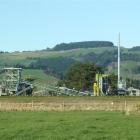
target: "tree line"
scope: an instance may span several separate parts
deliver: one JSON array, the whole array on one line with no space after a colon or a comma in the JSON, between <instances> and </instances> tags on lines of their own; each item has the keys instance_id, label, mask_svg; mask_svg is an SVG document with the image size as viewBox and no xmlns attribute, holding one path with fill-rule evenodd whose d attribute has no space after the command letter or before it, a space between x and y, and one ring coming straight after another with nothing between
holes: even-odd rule
<instances>
[{"instance_id":1,"label":"tree line","mask_svg":"<svg viewBox=\"0 0 140 140\"><path fill-rule=\"evenodd\" d=\"M69 50L73 49L84 48L90 48L105 47L114 47L114 44L112 42L108 41L87 41L83 42L78 42L66 43L62 43L57 45L52 49L55 51Z\"/></svg>"}]
</instances>

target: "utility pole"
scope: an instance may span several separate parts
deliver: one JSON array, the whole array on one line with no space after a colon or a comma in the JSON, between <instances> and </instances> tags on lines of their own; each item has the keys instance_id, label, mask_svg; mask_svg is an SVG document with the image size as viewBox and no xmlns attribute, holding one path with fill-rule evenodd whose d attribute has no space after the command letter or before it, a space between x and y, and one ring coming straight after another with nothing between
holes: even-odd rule
<instances>
[{"instance_id":1,"label":"utility pole","mask_svg":"<svg viewBox=\"0 0 140 140\"><path fill-rule=\"evenodd\" d=\"M118 90L120 87L120 34L119 32L118 39Z\"/></svg>"}]
</instances>

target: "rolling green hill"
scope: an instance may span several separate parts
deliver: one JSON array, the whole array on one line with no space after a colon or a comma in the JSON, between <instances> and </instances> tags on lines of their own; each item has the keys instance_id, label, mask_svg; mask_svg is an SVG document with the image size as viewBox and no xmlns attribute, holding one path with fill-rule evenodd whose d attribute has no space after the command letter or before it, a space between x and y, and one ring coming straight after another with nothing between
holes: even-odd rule
<instances>
[{"instance_id":1,"label":"rolling green hill","mask_svg":"<svg viewBox=\"0 0 140 140\"><path fill-rule=\"evenodd\" d=\"M17 67L21 67L25 69L24 71L24 75L30 76L34 79L41 83L46 83L46 79L50 78L46 75L52 75L58 78L63 78L64 74L69 67L74 63L78 61L83 62L93 62L99 64L103 67L106 72L111 72L109 73L115 72L116 74L117 70L117 47L111 46L105 46L99 47L101 46L89 48L90 44L86 49L86 46L79 48L78 44L76 43L78 47L73 49L63 49L59 46L61 50L60 49L57 51L54 49L35 51L14 52L12 53L0 53L0 67L8 67L12 66ZM140 51L139 47L130 48L130 49L121 47L121 76L127 78L135 79L140 80ZM80 46L82 43L81 41Z\"/></svg>"}]
</instances>

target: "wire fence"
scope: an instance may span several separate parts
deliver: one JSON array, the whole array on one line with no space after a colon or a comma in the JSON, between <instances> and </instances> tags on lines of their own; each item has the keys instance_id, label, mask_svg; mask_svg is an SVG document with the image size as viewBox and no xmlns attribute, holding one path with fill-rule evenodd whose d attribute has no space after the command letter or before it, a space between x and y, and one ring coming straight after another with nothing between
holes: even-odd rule
<instances>
[{"instance_id":1,"label":"wire fence","mask_svg":"<svg viewBox=\"0 0 140 140\"><path fill-rule=\"evenodd\" d=\"M71 102L63 102L65 101L59 102L48 102L50 103L44 102L33 102L33 101L29 103L12 103L0 102L0 111L79 111L77 110L85 111L89 110L94 111L92 110L103 111L123 111L128 112L126 113L133 112L140 113L140 104L139 102L129 101L124 100L124 101L117 102L113 101L89 101Z\"/></svg>"}]
</instances>

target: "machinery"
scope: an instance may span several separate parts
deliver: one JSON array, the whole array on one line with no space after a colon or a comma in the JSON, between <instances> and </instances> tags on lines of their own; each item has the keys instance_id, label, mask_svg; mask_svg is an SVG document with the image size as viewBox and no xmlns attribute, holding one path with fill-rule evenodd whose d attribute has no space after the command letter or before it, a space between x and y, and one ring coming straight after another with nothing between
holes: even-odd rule
<instances>
[{"instance_id":1,"label":"machinery","mask_svg":"<svg viewBox=\"0 0 140 140\"><path fill-rule=\"evenodd\" d=\"M17 95L31 96L32 94L33 88L32 84L31 84L23 79L21 78L21 74L22 68L4 68L3 71L2 77L3 77L1 82L0 89L0 96L4 95L9 96L19 96Z\"/></svg>"},{"instance_id":2,"label":"machinery","mask_svg":"<svg viewBox=\"0 0 140 140\"><path fill-rule=\"evenodd\" d=\"M93 85L94 96L103 96L108 94L109 85L108 82L109 78L107 74L96 74L95 81Z\"/></svg>"}]
</instances>

